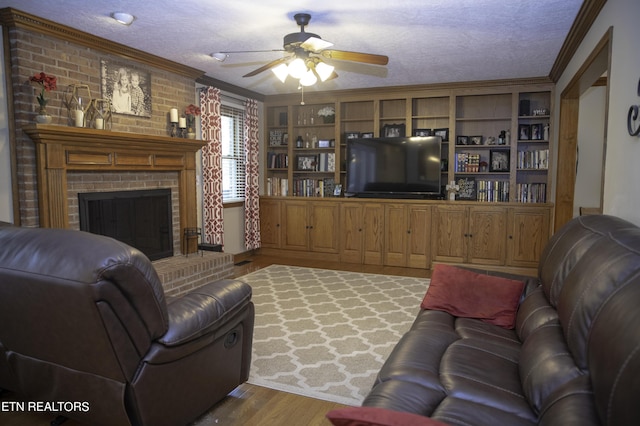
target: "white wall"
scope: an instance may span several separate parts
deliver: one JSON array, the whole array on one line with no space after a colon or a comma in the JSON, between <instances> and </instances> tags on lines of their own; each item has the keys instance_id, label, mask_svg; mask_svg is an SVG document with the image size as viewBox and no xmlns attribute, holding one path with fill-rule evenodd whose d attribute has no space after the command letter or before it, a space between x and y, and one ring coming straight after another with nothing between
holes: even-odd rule
<instances>
[{"instance_id":1,"label":"white wall","mask_svg":"<svg viewBox=\"0 0 640 426\"><path fill-rule=\"evenodd\" d=\"M602 162L604 139L606 92L606 86L597 86L589 89L581 96L579 108L578 149L578 162L574 198L574 217L578 216L580 206L594 208L600 207L601 199L602 170L603 166Z\"/></svg>"},{"instance_id":2,"label":"white wall","mask_svg":"<svg viewBox=\"0 0 640 426\"><path fill-rule=\"evenodd\" d=\"M4 47L2 32L0 26L0 221L10 222L14 223L13 212L12 185L11 176L11 159L8 123L8 103L6 87L6 80L4 62L3 45Z\"/></svg>"},{"instance_id":3,"label":"white wall","mask_svg":"<svg viewBox=\"0 0 640 426\"><path fill-rule=\"evenodd\" d=\"M638 49L640 37L640 0L608 0L557 84L556 91L556 105L560 105L560 95L567 85L610 27L613 27L612 58L609 73L609 88L610 92L603 206L603 213L621 217L640 226L640 137L630 137L626 125L627 114L630 106L640 104L640 98L637 93L638 84L640 77L640 53ZM555 121L559 123L559 108L555 108ZM555 131L555 140L559 140L557 127Z\"/></svg>"}]
</instances>

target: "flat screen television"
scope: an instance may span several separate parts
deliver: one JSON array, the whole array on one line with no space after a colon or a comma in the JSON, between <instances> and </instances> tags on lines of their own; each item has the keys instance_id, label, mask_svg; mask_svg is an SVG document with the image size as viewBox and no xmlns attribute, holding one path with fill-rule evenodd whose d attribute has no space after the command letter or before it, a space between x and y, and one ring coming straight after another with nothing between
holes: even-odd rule
<instances>
[{"instance_id":1,"label":"flat screen television","mask_svg":"<svg viewBox=\"0 0 640 426\"><path fill-rule=\"evenodd\" d=\"M422 137L355 138L347 139L346 156L346 184L345 195L359 197L404 198L438 198L441 193L441 136L426 136Z\"/></svg>"}]
</instances>

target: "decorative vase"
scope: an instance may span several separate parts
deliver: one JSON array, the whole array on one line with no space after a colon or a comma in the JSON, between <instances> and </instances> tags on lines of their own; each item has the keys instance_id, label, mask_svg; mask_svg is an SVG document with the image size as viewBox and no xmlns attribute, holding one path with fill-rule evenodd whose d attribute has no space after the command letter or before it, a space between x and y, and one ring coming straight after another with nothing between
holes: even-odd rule
<instances>
[{"instance_id":1,"label":"decorative vase","mask_svg":"<svg viewBox=\"0 0 640 426\"><path fill-rule=\"evenodd\" d=\"M189 139L194 139L196 138L196 134L194 130L192 128L188 128L187 130L186 137Z\"/></svg>"},{"instance_id":2,"label":"decorative vase","mask_svg":"<svg viewBox=\"0 0 640 426\"><path fill-rule=\"evenodd\" d=\"M329 115L327 116L323 116L323 122L326 124L330 124L335 123L335 115Z\"/></svg>"},{"instance_id":3,"label":"decorative vase","mask_svg":"<svg viewBox=\"0 0 640 426\"><path fill-rule=\"evenodd\" d=\"M49 115L44 107L41 107L39 112L37 116L36 117L36 122L39 124L51 124L53 118Z\"/></svg>"}]
</instances>

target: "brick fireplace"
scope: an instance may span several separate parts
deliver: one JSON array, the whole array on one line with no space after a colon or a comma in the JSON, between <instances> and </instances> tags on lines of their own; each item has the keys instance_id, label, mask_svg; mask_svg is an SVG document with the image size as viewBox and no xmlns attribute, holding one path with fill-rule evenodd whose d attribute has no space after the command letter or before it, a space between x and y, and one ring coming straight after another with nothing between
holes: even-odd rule
<instances>
[{"instance_id":1,"label":"brick fireplace","mask_svg":"<svg viewBox=\"0 0 640 426\"><path fill-rule=\"evenodd\" d=\"M180 236L185 228L197 227L195 168L195 154L203 145L204 141L127 133L49 125L31 125L23 130L36 144L38 198L40 226L79 229L77 193L129 189L172 188L174 249L186 254L197 251L196 241L182 241Z\"/></svg>"}]
</instances>

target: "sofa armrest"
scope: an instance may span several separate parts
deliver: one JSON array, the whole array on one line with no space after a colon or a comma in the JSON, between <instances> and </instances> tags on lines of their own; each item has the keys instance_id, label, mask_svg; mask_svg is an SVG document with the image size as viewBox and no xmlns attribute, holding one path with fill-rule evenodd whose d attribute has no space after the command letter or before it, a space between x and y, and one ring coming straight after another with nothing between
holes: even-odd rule
<instances>
[{"instance_id":1,"label":"sofa armrest","mask_svg":"<svg viewBox=\"0 0 640 426\"><path fill-rule=\"evenodd\" d=\"M218 328L250 302L253 291L249 285L239 280L225 279L202 286L174 300L168 304L169 327L167 332L157 341L165 346L170 347L178 346L212 332Z\"/></svg>"}]
</instances>

